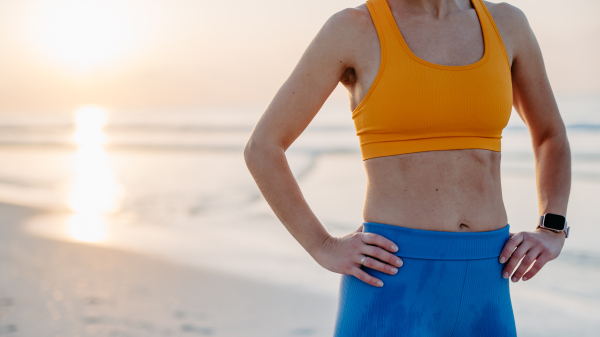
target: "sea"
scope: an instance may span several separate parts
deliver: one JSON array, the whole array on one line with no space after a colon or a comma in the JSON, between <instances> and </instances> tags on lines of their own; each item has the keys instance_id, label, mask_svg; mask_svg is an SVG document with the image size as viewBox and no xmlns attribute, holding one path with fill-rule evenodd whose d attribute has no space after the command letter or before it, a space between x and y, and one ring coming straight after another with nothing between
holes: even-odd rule
<instances>
[{"instance_id":1,"label":"sea","mask_svg":"<svg viewBox=\"0 0 600 337\"><path fill-rule=\"evenodd\" d=\"M340 276L324 270L307 254L278 221L262 197L244 163L242 149L266 106L241 105L192 109L121 111L108 107L88 106L67 113L0 114L0 201L33 207L43 211L23 225L23 229L34 235L134 252L189 266L222 272L270 284L285 285L327 296L336 301ZM567 128L573 159L573 181L567 217L572 231L559 258L551 262L532 280L510 285L519 336L600 336L600 138L600 95L558 95L557 101ZM328 101L306 130L287 152L290 165L310 206L331 234L341 236L356 229L362 224L362 210L366 188L366 178L349 106ZM538 220L534 159L528 130L515 111L503 133L501 169L504 199L512 232L533 230Z\"/></svg>"}]
</instances>

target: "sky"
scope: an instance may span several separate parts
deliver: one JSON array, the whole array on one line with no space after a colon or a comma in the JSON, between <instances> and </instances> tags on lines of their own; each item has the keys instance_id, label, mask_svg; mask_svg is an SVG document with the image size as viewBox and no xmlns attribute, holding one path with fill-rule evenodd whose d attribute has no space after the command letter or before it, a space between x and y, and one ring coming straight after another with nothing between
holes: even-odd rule
<instances>
[{"instance_id":1,"label":"sky","mask_svg":"<svg viewBox=\"0 0 600 337\"><path fill-rule=\"evenodd\" d=\"M359 5L363 1L319 0L288 1L284 0L226 1L182 0L0 0L0 113L62 113L85 104L98 104L119 111L164 111L215 106L266 105L292 70L306 47L329 16L342 9ZM509 2L525 12L541 45L551 83L557 95L600 95L600 21L597 16L600 11L600 2L593 0L573 2L561 0L515 0ZM330 99L347 104L346 94L340 85Z\"/></svg>"}]
</instances>

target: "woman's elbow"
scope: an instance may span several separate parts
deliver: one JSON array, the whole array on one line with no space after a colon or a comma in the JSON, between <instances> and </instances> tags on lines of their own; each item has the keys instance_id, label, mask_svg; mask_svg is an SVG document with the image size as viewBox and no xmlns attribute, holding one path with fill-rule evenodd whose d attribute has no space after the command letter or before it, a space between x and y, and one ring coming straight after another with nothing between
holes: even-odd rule
<instances>
[{"instance_id":1,"label":"woman's elbow","mask_svg":"<svg viewBox=\"0 0 600 337\"><path fill-rule=\"evenodd\" d=\"M265 164L271 164L275 162L278 162L285 157L285 151L288 147L286 141L279 138L271 134L261 133L254 132L248 141L244 149L244 158L247 166L250 171L263 169Z\"/></svg>"},{"instance_id":2,"label":"woman's elbow","mask_svg":"<svg viewBox=\"0 0 600 337\"><path fill-rule=\"evenodd\" d=\"M257 142L251 137L246 144L244 150L244 159L247 166L249 170L252 170L253 164L256 160L258 150L257 147Z\"/></svg>"},{"instance_id":3,"label":"woman's elbow","mask_svg":"<svg viewBox=\"0 0 600 337\"><path fill-rule=\"evenodd\" d=\"M264 162L267 156L269 158L269 151L273 148L273 144L268 140L262 139L252 136L248 141L244 149L244 159L249 170L251 171L260 163Z\"/></svg>"}]
</instances>

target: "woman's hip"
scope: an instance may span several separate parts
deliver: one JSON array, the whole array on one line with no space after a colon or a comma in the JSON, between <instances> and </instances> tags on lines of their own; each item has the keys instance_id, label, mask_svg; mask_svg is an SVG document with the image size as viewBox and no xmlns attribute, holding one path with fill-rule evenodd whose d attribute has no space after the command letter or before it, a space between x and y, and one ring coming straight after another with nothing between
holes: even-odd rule
<instances>
[{"instance_id":1,"label":"woman's hip","mask_svg":"<svg viewBox=\"0 0 600 337\"><path fill-rule=\"evenodd\" d=\"M508 227L489 232L466 233L425 231L381 224L364 223L364 231L379 234L395 242L400 247L396 254L405 262L396 275L390 275L370 269L364 268L367 273L382 280L384 284L382 288L373 287L351 276L342 276L336 331L336 336L516 336L508 281L502 277L502 266L497 259L505 242L509 237Z\"/></svg>"}]
</instances>

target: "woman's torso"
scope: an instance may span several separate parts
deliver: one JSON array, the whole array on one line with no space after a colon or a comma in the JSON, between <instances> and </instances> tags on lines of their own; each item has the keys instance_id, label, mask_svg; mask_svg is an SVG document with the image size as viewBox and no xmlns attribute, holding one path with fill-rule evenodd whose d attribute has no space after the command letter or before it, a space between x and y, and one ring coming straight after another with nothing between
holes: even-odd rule
<instances>
[{"instance_id":1,"label":"woman's torso","mask_svg":"<svg viewBox=\"0 0 600 337\"><path fill-rule=\"evenodd\" d=\"M367 193L364 211L364 221L375 222L436 231L488 231L504 227L508 221L502 198L500 179L500 152L481 149L460 149L458 150L430 151L383 156L368 159L364 162L368 179ZM474 64L481 60L485 52L482 30L477 14L470 1L464 1L441 21L398 0L388 0L388 4L404 40L412 52L419 58L428 62L449 66L461 66ZM350 92L353 110L360 105L377 77L381 58L381 50L377 32L373 26L358 42L364 46L357 55L355 68L347 71L342 82ZM509 41L504 41L509 61L511 57ZM365 5L358 8L371 17ZM503 28L496 22L500 33Z\"/></svg>"}]
</instances>

